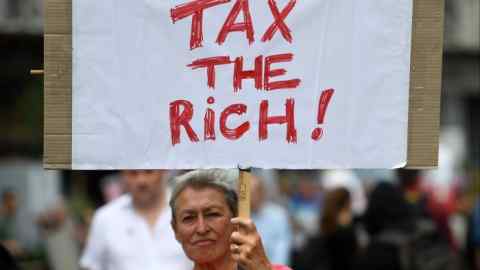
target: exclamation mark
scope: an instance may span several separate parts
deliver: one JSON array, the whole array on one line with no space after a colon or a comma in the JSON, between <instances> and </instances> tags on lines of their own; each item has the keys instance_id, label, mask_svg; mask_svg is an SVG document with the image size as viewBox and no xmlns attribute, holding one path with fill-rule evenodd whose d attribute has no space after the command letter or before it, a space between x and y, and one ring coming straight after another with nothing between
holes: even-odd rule
<instances>
[{"instance_id":1,"label":"exclamation mark","mask_svg":"<svg viewBox=\"0 0 480 270\"><path fill-rule=\"evenodd\" d=\"M319 102L318 108L317 121L318 125L320 125L324 123L325 114L331 99L334 93L334 89L327 89L322 92ZM321 127L317 127L312 131L311 138L316 141L320 140L322 137L324 132L322 128Z\"/></svg>"}]
</instances>

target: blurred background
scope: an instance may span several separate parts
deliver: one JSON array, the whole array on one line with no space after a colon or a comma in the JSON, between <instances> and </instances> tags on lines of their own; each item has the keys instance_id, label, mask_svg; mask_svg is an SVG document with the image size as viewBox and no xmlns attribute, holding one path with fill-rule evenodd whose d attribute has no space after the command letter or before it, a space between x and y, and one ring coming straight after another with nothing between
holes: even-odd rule
<instances>
[{"instance_id":1,"label":"blurred background","mask_svg":"<svg viewBox=\"0 0 480 270\"><path fill-rule=\"evenodd\" d=\"M446 0L440 143L440 165L438 169L426 171L362 170L336 171L256 171L264 185L262 199L285 210L289 223L287 257L282 260L297 270L320 269L348 269L333 266L341 253L345 261L353 254L368 254L370 258L375 258L375 233L389 223L378 220L400 218L395 204L388 195L389 187L394 187L397 194L417 211L413 219L415 223L426 221L433 227L421 246L436 257L454 256L455 268L429 268L430 269L480 269L480 265L475 268L475 260L480 263L480 231L480 201L480 59L479 0ZM15 258L23 269L78 269L77 262L83 248L93 211L124 192L122 180L114 171L79 172L63 171L46 171L42 169L43 115L43 77L29 75L30 69L43 69L43 0L0 0L0 241ZM349 231L337 233L338 224ZM331 237L340 247L331 244ZM328 223L332 217L339 222ZM333 254L327 250L341 250Z\"/></svg>"}]
</instances>

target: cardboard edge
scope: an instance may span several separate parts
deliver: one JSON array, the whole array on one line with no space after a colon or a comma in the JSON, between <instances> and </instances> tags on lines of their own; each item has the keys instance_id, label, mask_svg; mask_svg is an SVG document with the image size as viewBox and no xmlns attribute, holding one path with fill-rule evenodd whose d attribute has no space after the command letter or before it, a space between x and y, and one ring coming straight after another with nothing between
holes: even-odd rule
<instances>
[{"instance_id":1,"label":"cardboard edge","mask_svg":"<svg viewBox=\"0 0 480 270\"><path fill-rule=\"evenodd\" d=\"M439 136L440 124L440 109L443 43L444 14L445 4L444 0L413 0L414 5L412 27L412 41L410 86L408 134L407 159L406 169L433 169L438 167ZM428 123L431 125L424 125Z\"/></svg>"},{"instance_id":2,"label":"cardboard edge","mask_svg":"<svg viewBox=\"0 0 480 270\"><path fill-rule=\"evenodd\" d=\"M44 7L45 20L44 21L44 134L44 144L43 167L46 169L58 170L63 169L71 169L72 121L72 87L71 83L72 71L72 49L71 26L71 14L72 0L45 0ZM55 99L51 98L55 95Z\"/></svg>"}]
</instances>

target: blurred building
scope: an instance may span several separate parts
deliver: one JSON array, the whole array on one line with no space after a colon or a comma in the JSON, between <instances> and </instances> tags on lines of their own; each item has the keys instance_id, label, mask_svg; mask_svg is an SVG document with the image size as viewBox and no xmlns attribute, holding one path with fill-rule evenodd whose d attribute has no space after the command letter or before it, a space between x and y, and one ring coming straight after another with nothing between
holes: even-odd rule
<instances>
[{"instance_id":1,"label":"blurred building","mask_svg":"<svg viewBox=\"0 0 480 270\"><path fill-rule=\"evenodd\" d=\"M43 68L43 0L0 0L0 89L2 98L0 100L0 144L0 157L21 156L40 158L42 151L43 81L41 77L33 77L29 75L29 69Z\"/></svg>"},{"instance_id":2,"label":"blurred building","mask_svg":"<svg viewBox=\"0 0 480 270\"><path fill-rule=\"evenodd\" d=\"M41 35L43 31L43 0L0 0L0 32L5 33L24 33Z\"/></svg>"},{"instance_id":3,"label":"blurred building","mask_svg":"<svg viewBox=\"0 0 480 270\"><path fill-rule=\"evenodd\" d=\"M442 131L447 133L444 140L446 147L452 151L452 155L458 155L461 162L460 166L474 169L470 172L476 177L479 177L480 159L480 122L478 118L480 114L480 10L480 0L446 0L445 21L445 33L442 100L442 114L441 123Z\"/></svg>"},{"instance_id":4,"label":"blurred building","mask_svg":"<svg viewBox=\"0 0 480 270\"><path fill-rule=\"evenodd\" d=\"M60 191L60 172L45 172L41 166L42 143L42 119L43 115L42 78L34 78L29 75L29 70L38 67L42 67L43 57L43 0L0 0L0 94L0 191L11 187L18 195L20 223L25 228L20 228L24 232L22 241L29 245L37 244L39 236L34 224L35 215L51 205L50 199L58 198Z\"/></svg>"}]
</instances>

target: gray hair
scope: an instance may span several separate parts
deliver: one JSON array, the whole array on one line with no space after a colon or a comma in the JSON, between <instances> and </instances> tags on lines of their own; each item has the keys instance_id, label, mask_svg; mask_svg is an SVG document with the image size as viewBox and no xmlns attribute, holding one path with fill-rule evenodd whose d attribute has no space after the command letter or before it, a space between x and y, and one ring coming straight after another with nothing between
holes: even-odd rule
<instances>
[{"instance_id":1,"label":"gray hair","mask_svg":"<svg viewBox=\"0 0 480 270\"><path fill-rule=\"evenodd\" d=\"M172 211L172 222L175 224L176 200L180 193L188 187L191 187L195 189L212 188L222 191L225 197L225 200L233 216L237 216L238 212L238 197L235 184L238 177L238 170L212 169L206 170L194 170L179 176L174 179L174 185L169 203Z\"/></svg>"}]
</instances>

